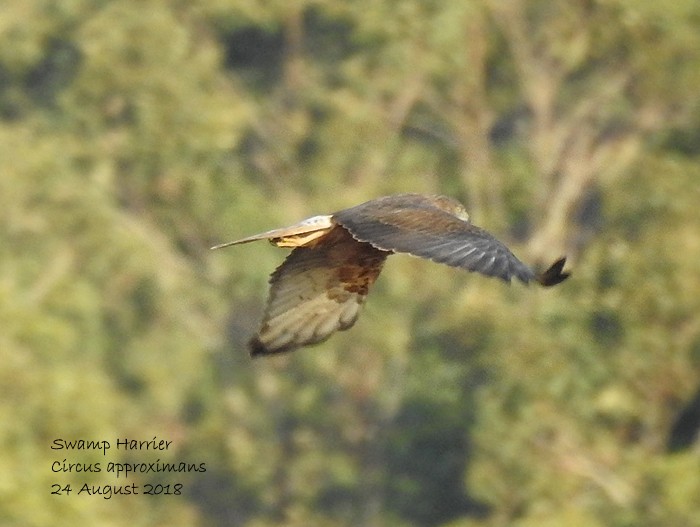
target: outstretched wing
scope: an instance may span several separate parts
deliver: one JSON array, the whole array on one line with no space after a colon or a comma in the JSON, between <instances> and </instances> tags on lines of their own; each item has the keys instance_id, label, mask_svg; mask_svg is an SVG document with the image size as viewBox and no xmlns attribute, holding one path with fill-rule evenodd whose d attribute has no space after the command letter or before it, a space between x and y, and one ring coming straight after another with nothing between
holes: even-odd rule
<instances>
[{"instance_id":1,"label":"outstretched wing","mask_svg":"<svg viewBox=\"0 0 700 527\"><path fill-rule=\"evenodd\" d=\"M376 280L389 253L376 249L370 244L358 242L343 228L335 227L312 247L297 247L271 276L270 281L271 288L264 318L259 332L250 342L251 355L270 354L290 351L298 347L322 342L336 331L347 329L354 324L371 285Z\"/></svg>"},{"instance_id":2,"label":"outstretched wing","mask_svg":"<svg viewBox=\"0 0 700 527\"><path fill-rule=\"evenodd\" d=\"M524 264L502 243L489 233L439 206L437 201L428 197L412 194L404 194L371 201L333 214L333 220L347 229L356 240L368 243L382 250L405 253L490 276L498 277L509 283L513 277L526 283L539 278L529 267Z\"/></svg>"}]
</instances>

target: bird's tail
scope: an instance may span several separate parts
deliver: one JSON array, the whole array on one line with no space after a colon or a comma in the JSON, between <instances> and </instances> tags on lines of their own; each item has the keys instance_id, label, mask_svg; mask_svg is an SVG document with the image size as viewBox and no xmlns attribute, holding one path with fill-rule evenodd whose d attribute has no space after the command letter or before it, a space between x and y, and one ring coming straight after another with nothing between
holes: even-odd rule
<instances>
[{"instance_id":1,"label":"bird's tail","mask_svg":"<svg viewBox=\"0 0 700 527\"><path fill-rule=\"evenodd\" d=\"M260 240L268 240L280 247L295 247L307 245L330 230L334 225L331 215L325 215L323 216L314 216L292 226L276 229L233 241L224 243L211 247L212 250L255 241Z\"/></svg>"}]
</instances>

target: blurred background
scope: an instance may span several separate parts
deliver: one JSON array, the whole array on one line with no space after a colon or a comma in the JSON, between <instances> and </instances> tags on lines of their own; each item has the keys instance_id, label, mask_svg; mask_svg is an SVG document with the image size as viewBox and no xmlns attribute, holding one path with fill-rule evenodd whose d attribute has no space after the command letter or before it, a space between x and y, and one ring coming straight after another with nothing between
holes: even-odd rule
<instances>
[{"instance_id":1,"label":"blurred background","mask_svg":"<svg viewBox=\"0 0 700 527\"><path fill-rule=\"evenodd\" d=\"M478 0L450 2L423 0L8 0L0 8L0 521L9 526L387 526L391 527L700 526L700 4L695 0ZM568 254L573 277L551 291L505 284L406 256L390 258L356 326L320 346L252 362L244 345L257 327L267 292L266 279L286 254L262 242L211 253L210 245L333 211L385 194L405 191L448 194L463 201L475 222L509 243L521 258L536 265ZM107 462L205 462L206 472L144 474L118 479L104 471ZM183 484L181 496L77 496L84 484ZM116 438L151 439L174 441L168 452L115 451ZM55 438L112 441L112 451L54 451ZM103 473L51 471L53 460L101 464ZM71 496L50 495L55 483L74 487Z\"/></svg>"}]
</instances>

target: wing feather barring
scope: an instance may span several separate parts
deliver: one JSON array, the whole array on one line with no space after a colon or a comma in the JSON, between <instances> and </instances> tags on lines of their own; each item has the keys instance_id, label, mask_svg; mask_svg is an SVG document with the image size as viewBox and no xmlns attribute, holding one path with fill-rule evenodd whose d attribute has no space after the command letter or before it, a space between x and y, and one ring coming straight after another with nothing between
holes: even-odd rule
<instances>
[{"instance_id":1,"label":"wing feather barring","mask_svg":"<svg viewBox=\"0 0 700 527\"><path fill-rule=\"evenodd\" d=\"M350 328L355 323L370 288L377 278L387 257L393 253L406 253L510 282L513 277L525 283L535 281L543 286L551 286L561 283L570 275L563 270L566 258L560 258L541 274L537 274L517 258L507 247L488 232L472 224L461 204L449 197L412 194L400 194L380 198L328 215L315 216L292 226L266 232L212 247L216 249L258 240L267 240L280 247L293 248L292 252L270 277L270 294L261 327L250 343L251 356L279 353L324 341L336 331Z\"/></svg>"}]
</instances>

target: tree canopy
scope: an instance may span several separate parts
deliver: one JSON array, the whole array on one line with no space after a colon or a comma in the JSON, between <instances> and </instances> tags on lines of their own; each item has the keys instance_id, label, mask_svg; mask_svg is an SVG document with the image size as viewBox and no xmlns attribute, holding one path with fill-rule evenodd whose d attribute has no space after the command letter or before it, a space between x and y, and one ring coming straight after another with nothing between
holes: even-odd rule
<instances>
[{"instance_id":1,"label":"tree canopy","mask_svg":"<svg viewBox=\"0 0 700 527\"><path fill-rule=\"evenodd\" d=\"M0 519L9 526L115 525L476 527L700 525L700 253L700 5L696 1L606 0L339 1L11 0L3 4L0 31L0 289ZM391 257L352 333L340 333L320 346L251 362L245 347L264 305L267 277L286 254L261 242L212 254L210 245L350 206L387 193L410 192L450 194L464 203L473 221L496 234L533 265L567 254L574 276L552 291L504 284L408 257ZM173 441L166 450L116 448L118 439ZM52 448L57 440L110 441L111 450ZM108 470L108 464L145 467L125 477ZM151 470L147 464L173 464L183 471ZM134 484L139 494L103 494Z\"/></svg>"}]
</instances>

